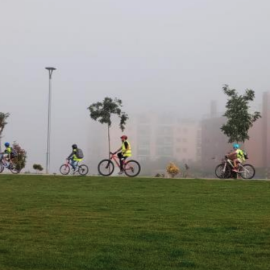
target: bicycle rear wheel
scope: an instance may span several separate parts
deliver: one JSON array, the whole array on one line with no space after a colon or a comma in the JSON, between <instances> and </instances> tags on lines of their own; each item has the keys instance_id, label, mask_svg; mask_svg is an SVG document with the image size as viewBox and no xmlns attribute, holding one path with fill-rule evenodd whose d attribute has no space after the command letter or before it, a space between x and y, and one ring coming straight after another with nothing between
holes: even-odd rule
<instances>
[{"instance_id":1,"label":"bicycle rear wheel","mask_svg":"<svg viewBox=\"0 0 270 270\"><path fill-rule=\"evenodd\" d=\"M16 174L20 173L21 169L20 170L20 166L15 164L16 165L10 164L9 170L14 174Z\"/></svg>"},{"instance_id":2,"label":"bicycle rear wheel","mask_svg":"<svg viewBox=\"0 0 270 270\"><path fill-rule=\"evenodd\" d=\"M242 168L240 168L240 172L239 172L242 178L245 179L252 179L254 177L255 173L255 169L252 165L248 164L244 164L246 165L242 165Z\"/></svg>"},{"instance_id":3,"label":"bicycle rear wheel","mask_svg":"<svg viewBox=\"0 0 270 270\"><path fill-rule=\"evenodd\" d=\"M125 174L130 177L135 177L139 174L141 170L141 166L140 166L139 162L138 162L134 160L130 160L126 162L124 169Z\"/></svg>"},{"instance_id":4,"label":"bicycle rear wheel","mask_svg":"<svg viewBox=\"0 0 270 270\"><path fill-rule=\"evenodd\" d=\"M110 176L114 171L114 166L113 162L109 159L105 159L101 161L100 162L98 165L98 171L100 175L105 176Z\"/></svg>"},{"instance_id":5,"label":"bicycle rear wheel","mask_svg":"<svg viewBox=\"0 0 270 270\"><path fill-rule=\"evenodd\" d=\"M85 176L88 172L89 170L87 165L83 164L79 166L78 171L80 175Z\"/></svg>"},{"instance_id":6,"label":"bicycle rear wheel","mask_svg":"<svg viewBox=\"0 0 270 270\"><path fill-rule=\"evenodd\" d=\"M70 167L68 165L64 164L62 165L61 165L60 169L59 169L61 174L64 175L68 175L70 171Z\"/></svg>"}]
</instances>

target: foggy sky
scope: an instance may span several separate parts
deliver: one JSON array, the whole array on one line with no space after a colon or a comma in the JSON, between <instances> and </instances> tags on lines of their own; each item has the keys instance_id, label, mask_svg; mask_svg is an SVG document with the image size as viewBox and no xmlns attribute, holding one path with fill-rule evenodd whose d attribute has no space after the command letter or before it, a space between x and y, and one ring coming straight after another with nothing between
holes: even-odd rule
<instances>
[{"instance_id":1,"label":"foggy sky","mask_svg":"<svg viewBox=\"0 0 270 270\"><path fill-rule=\"evenodd\" d=\"M101 101L106 96L119 98L123 100L125 112L132 115L138 112L151 111L176 113L181 117L199 119L209 111L210 100L218 100L220 111L224 110L226 98L222 91L222 85L226 83L240 91L250 88L256 91L256 103L261 103L262 92L270 90L269 70L270 26L270 2L266 0L138 0L5 0L0 0L0 111L11 113L4 134L3 141L16 141L28 151L28 161L27 168L32 168L33 163L41 163L45 169L46 150L48 95L48 73L45 66L53 66L57 68L53 75L52 86L53 93L52 100L51 171L57 171L71 150L70 145L76 142L82 148L86 147L89 131L88 126L91 121L87 107L94 102Z\"/></svg>"}]
</instances>

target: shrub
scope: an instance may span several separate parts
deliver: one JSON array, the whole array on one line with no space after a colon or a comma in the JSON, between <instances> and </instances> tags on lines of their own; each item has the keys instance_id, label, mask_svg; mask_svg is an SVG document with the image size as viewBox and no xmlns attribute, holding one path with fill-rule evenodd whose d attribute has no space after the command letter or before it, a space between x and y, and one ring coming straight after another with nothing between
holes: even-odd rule
<instances>
[{"instance_id":1,"label":"shrub","mask_svg":"<svg viewBox=\"0 0 270 270\"><path fill-rule=\"evenodd\" d=\"M178 167L173 163L171 161L167 167L167 172L170 176L170 177L174 178L176 175L180 173L180 171L179 167Z\"/></svg>"},{"instance_id":2,"label":"shrub","mask_svg":"<svg viewBox=\"0 0 270 270\"><path fill-rule=\"evenodd\" d=\"M43 167L39 164L34 164L33 167L34 170L38 171L42 171L43 169Z\"/></svg>"},{"instance_id":3,"label":"shrub","mask_svg":"<svg viewBox=\"0 0 270 270\"><path fill-rule=\"evenodd\" d=\"M26 165L26 161L27 155L26 151L17 143L15 141L12 146L15 151L17 152L18 156L13 159L13 161L15 165L17 170L22 170Z\"/></svg>"}]
</instances>

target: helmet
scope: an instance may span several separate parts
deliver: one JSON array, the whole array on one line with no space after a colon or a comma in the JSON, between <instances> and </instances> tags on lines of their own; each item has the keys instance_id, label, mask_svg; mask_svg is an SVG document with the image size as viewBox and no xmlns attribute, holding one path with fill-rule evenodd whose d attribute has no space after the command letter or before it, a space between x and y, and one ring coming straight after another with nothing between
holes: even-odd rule
<instances>
[{"instance_id":1,"label":"helmet","mask_svg":"<svg viewBox=\"0 0 270 270\"><path fill-rule=\"evenodd\" d=\"M233 148L236 149L238 149L240 147L239 144L235 143L234 145L233 143Z\"/></svg>"},{"instance_id":2,"label":"helmet","mask_svg":"<svg viewBox=\"0 0 270 270\"><path fill-rule=\"evenodd\" d=\"M9 142L5 142L4 146L5 144L5 147L9 147L10 145L10 143Z\"/></svg>"},{"instance_id":3,"label":"helmet","mask_svg":"<svg viewBox=\"0 0 270 270\"><path fill-rule=\"evenodd\" d=\"M126 140L129 138L125 135L123 135L119 138Z\"/></svg>"},{"instance_id":4,"label":"helmet","mask_svg":"<svg viewBox=\"0 0 270 270\"><path fill-rule=\"evenodd\" d=\"M78 149L77 144L73 144L72 147L73 149L77 149L77 147Z\"/></svg>"}]
</instances>

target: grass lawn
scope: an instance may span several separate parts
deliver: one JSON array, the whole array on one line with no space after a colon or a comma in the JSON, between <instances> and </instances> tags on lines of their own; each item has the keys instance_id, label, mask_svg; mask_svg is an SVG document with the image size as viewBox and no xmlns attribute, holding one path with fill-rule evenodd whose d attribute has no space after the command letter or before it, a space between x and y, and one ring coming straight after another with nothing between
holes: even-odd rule
<instances>
[{"instance_id":1,"label":"grass lawn","mask_svg":"<svg viewBox=\"0 0 270 270\"><path fill-rule=\"evenodd\" d=\"M9 175L0 175L0 270L39 269L45 270L84 269L128 270L135 269L157 270L176 269L216 269L245 270L270 269L270 182L260 181L183 180L140 178L131 179L126 177L116 178Z\"/></svg>"}]
</instances>

